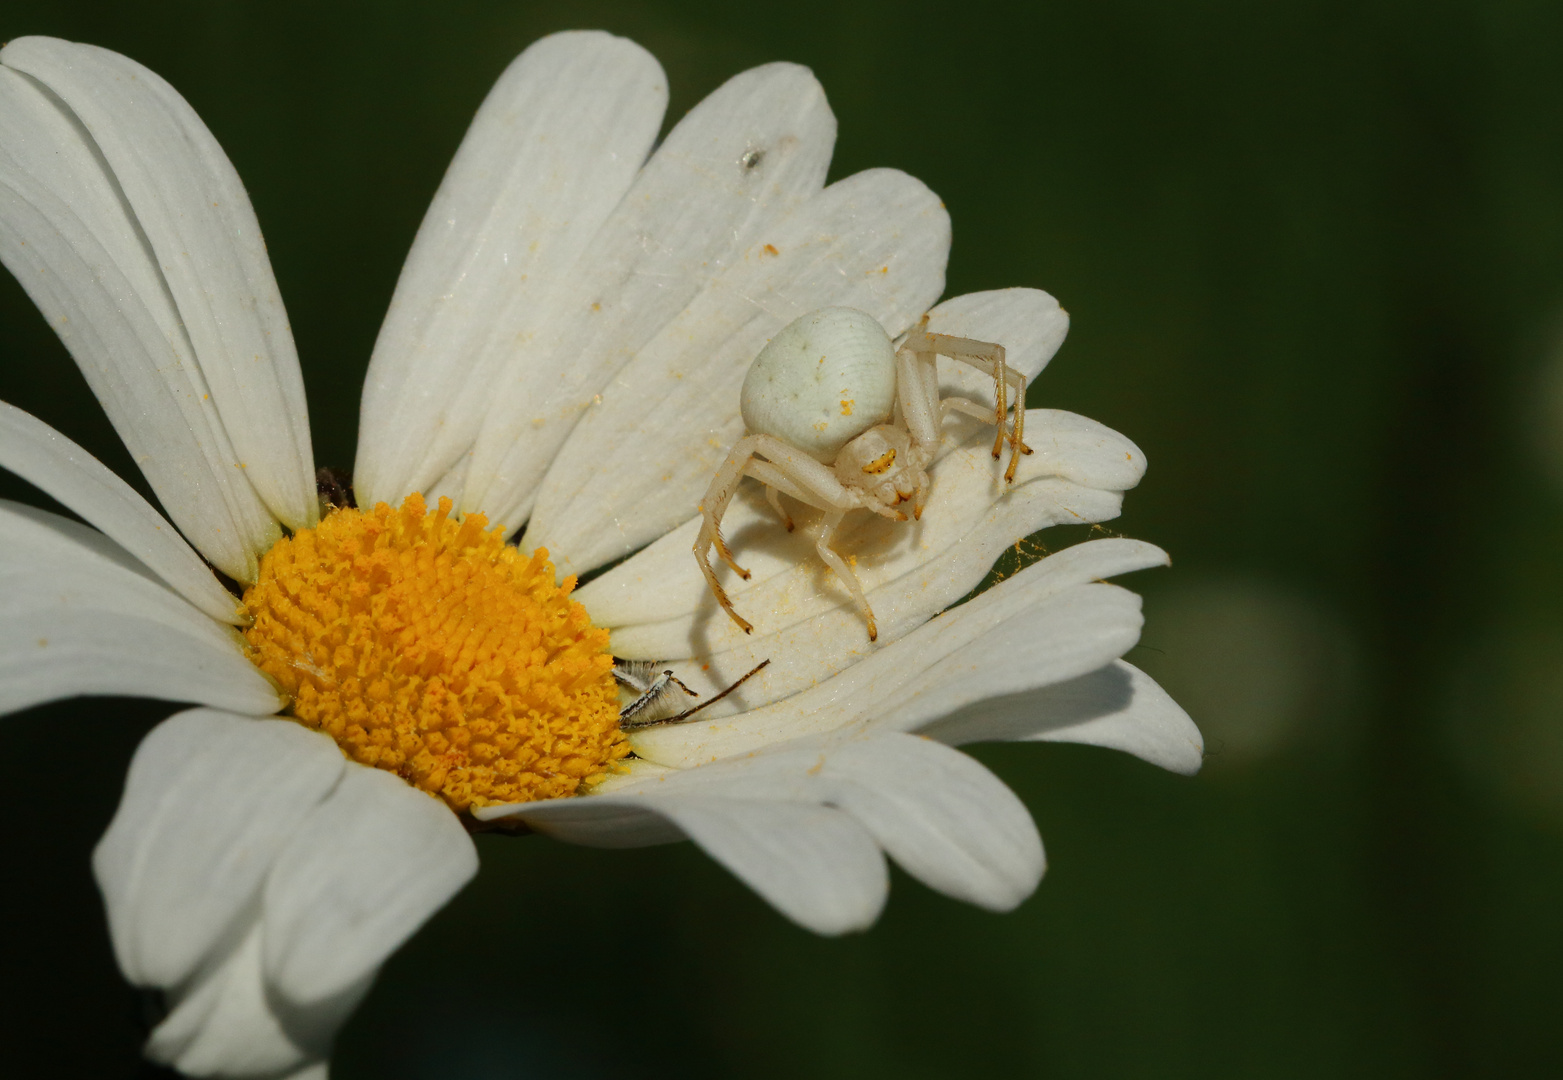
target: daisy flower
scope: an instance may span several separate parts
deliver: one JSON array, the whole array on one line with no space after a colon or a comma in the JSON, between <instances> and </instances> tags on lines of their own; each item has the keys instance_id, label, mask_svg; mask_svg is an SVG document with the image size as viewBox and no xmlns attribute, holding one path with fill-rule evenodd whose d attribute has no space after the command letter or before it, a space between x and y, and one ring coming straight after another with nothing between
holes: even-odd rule
<instances>
[{"instance_id":1,"label":"daisy flower","mask_svg":"<svg viewBox=\"0 0 1563 1080\"><path fill-rule=\"evenodd\" d=\"M416 237L368 368L353 486L357 506L321 510L298 360L255 217L233 166L185 100L155 74L112 51L30 37L0 49L0 254L68 347L168 516L47 424L0 405L0 461L87 523L13 503L0 506L0 708L83 694L143 695L196 705L154 728L133 757L121 805L93 858L120 967L131 983L164 991L169 1007L146 1053L191 1075L324 1076L332 1036L391 952L477 872L472 830L501 827L609 847L691 839L796 923L828 935L869 926L886 900L886 854L931 887L996 911L1018 905L1043 874L1043 848L1025 808L997 778L953 747L979 740L1073 741L1117 748L1181 773L1198 769L1201 737L1185 713L1122 659L1142 625L1138 598L1102 579L1167 561L1156 547L1120 538L1063 549L962 604L1005 548L1046 525L1111 519L1145 467L1135 444L1089 419L1043 408L1025 416L1032 453L1007 487L990 458L991 426L951 416L923 519L914 526L862 514L837 536L880 619L878 642L813 553L806 516L789 536L747 490L725 520L753 575L728 587L757 628L743 635L714 604L691 554L699 496L741 430L739 388L749 359L788 321L824 305L859 308L896 334L928 315L928 330L1004 343L1012 366L1034 378L1062 343L1068 318L1048 294L1019 288L939 300L950 237L946 208L915 178L882 168L824 185L836 123L811 73L779 62L736 75L657 141L667 97L664 72L638 45L601 33L562 33L537 42L508 68L480 109ZM662 664L711 706L690 723L622 730L612 656ZM954 365L940 371L944 392L983 400L992 382Z\"/></svg>"}]
</instances>

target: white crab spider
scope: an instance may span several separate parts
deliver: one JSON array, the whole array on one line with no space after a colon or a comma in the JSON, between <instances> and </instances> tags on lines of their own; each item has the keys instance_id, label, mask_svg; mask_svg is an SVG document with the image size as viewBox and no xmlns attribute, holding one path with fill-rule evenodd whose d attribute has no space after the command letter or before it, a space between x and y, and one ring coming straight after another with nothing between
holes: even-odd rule
<instances>
[{"instance_id":1,"label":"white crab spider","mask_svg":"<svg viewBox=\"0 0 1563 1080\"><path fill-rule=\"evenodd\" d=\"M920 518L929 482L926 470L940 443L943 418L954 410L995 424L994 459L1008 440L1012 449L1004 480L1012 482L1019 454L1032 453L1023 441L1025 377L1006 365L1003 345L926 332L926 318L896 347L876 320L859 310L827 307L804 315L783 328L752 361L741 390L741 413L750 432L735 445L715 475L701 503L703 522L693 552L717 601L747 634L753 626L735 612L708 559L711 546L745 580L750 574L737 564L720 534L720 522L743 476L755 477L765 485L767 500L790 532L794 524L779 503L778 491L826 512L815 544L817 553L847 587L866 622L870 641L878 638L875 618L857 576L829 543L847 511L863 508L896 521L908 520L897 505L910 499L913 518ZM995 377L995 406L991 411L961 398L939 398L936 356L945 355ZM1013 423L1005 430L1011 392L1014 404Z\"/></svg>"}]
</instances>

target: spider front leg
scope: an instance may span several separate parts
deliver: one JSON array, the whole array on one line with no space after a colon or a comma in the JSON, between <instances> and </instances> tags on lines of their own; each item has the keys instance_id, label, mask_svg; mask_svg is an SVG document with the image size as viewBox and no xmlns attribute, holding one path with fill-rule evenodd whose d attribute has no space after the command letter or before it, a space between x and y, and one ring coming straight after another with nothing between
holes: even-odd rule
<instances>
[{"instance_id":1,"label":"spider front leg","mask_svg":"<svg viewBox=\"0 0 1563 1080\"><path fill-rule=\"evenodd\" d=\"M1023 440L1025 409L1025 375L1007 366L1005 348L997 343L918 331L918 340L907 344L919 352L935 352L977 369L995 379L995 405L992 422L997 429L991 456L997 459L1006 440L1005 421L1010 408L1009 397L1013 393L1014 417L1007 436L1012 451L1005 475L1006 482L1013 482L1019 455L1033 453ZM982 411L954 406L958 411L986 419Z\"/></svg>"},{"instance_id":2,"label":"spider front leg","mask_svg":"<svg viewBox=\"0 0 1563 1080\"><path fill-rule=\"evenodd\" d=\"M941 415L956 413L972 417L983 422L993 423L992 411L980 405L960 397L943 398L940 403ZM1017 464L1017 457L1013 452L1005 473L1005 483L1013 482ZM1014 437L1018 440L1023 433L1024 409L1017 416ZM1029 455L1034 451L1022 442L1019 447L1020 454ZM994 452L994 459L998 458L999 454Z\"/></svg>"},{"instance_id":3,"label":"spider front leg","mask_svg":"<svg viewBox=\"0 0 1563 1080\"><path fill-rule=\"evenodd\" d=\"M773 436L756 433L740 440L718 471L701 503L703 522L694 546L694 553L706 580L718 602L746 634L752 632L753 626L739 615L717 580L707 553L714 544L726 562L747 580L749 573L736 565L720 536L720 521L744 475L754 476L769 487L776 488L806 504L828 511L853 509L863 505L862 501L841 485L829 468Z\"/></svg>"}]
</instances>

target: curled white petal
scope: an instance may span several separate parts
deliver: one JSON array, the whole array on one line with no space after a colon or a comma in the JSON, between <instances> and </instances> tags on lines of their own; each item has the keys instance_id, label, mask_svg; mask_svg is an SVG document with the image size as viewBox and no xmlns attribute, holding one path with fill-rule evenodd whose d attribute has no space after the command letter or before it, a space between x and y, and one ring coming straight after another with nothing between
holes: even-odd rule
<instances>
[{"instance_id":1,"label":"curled white petal","mask_svg":"<svg viewBox=\"0 0 1563 1080\"><path fill-rule=\"evenodd\" d=\"M291 332L254 213L239 177L218 143L190 106L165 80L141 65L110 50L41 37L16 38L0 51L0 63L35 79L68 108L111 174L113 186L132 215L201 371L245 479L275 516L294 530L315 524L317 513L313 464L303 384Z\"/></svg>"},{"instance_id":2,"label":"curled white petal","mask_svg":"<svg viewBox=\"0 0 1563 1080\"><path fill-rule=\"evenodd\" d=\"M1101 584L1073 585L1050 598L1047 604L1003 613L974 612L956 632L934 624L935 633L901 658L918 672L913 678L903 681L872 708L870 716L899 730L913 730L974 700L1073 678L1097 668L1120 656L1137 643L1142 623L1139 596L1116 586ZM990 625L978 631L986 616L992 617Z\"/></svg>"},{"instance_id":3,"label":"curled white petal","mask_svg":"<svg viewBox=\"0 0 1563 1080\"><path fill-rule=\"evenodd\" d=\"M600 846L637 846L686 836L788 918L817 933L831 935L864 929L874 922L886 901L888 877L882 853L869 832L850 814L812 802L705 792L687 795L668 793L642 797L613 795L491 809L477 816L488 819L515 817L562 839L578 839ZM676 834L651 824L656 817L676 827Z\"/></svg>"},{"instance_id":4,"label":"curled white petal","mask_svg":"<svg viewBox=\"0 0 1563 1080\"><path fill-rule=\"evenodd\" d=\"M1121 492L1136 486L1146 469L1144 453L1126 437L1089 418L1058 410L1027 410L1026 441L1033 451L1034 462L1027 460L1031 470L1064 478L1087 487Z\"/></svg>"},{"instance_id":5,"label":"curled white petal","mask_svg":"<svg viewBox=\"0 0 1563 1080\"><path fill-rule=\"evenodd\" d=\"M1028 812L1018 798L980 763L936 741L897 732L873 729L813 736L776 744L762 751L695 768L654 775L618 787L601 798L621 802L638 796L651 809L668 799L715 798L810 802L834 806L851 814L902 867L935 889L994 910L1010 910L1033 892L1044 871L1043 846Z\"/></svg>"},{"instance_id":6,"label":"curled white petal","mask_svg":"<svg viewBox=\"0 0 1563 1080\"><path fill-rule=\"evenodd\" d=\"M195 702L251 715L268 715L282 705L275 687L245 658L237 631L202 614L152 576L141 564L96 531L43 511L0 500L0 590L6 599L6 617L0 620L0 714L41 702L84 694L119 694Z\"/></svg>"},{"instance_id":7,"label":"curled white petal","mask_svg":"<svg viewBox=\"0 0 1563 1080\"><path fill-rule=\"evenodd\" d=\"M252 912L272 863L310 811L334 789L344 770L342 754L330 739L291 721L245 717L210 709L194 709L175 715L152 730L136 750L118 811L93 855L93 870L104 896L116 956L125 977L135 984L166 988L181 987L211 956L232 945L236 925Z\"/></svg>"},{"instance_id":8,"label":"curled white petal","mask_svg":"<svg viewBox=\"0 0 1563 1080\"><path fill-rule=\"evenodd\" d=\"M485 99L431 204L403 269L366 376L354 483L361 503L398 503L413 490L425 493L474 443L499 371L536 354L535 339L551 312L567 301L556 297L586 248L627 190L655 140L667 99L666 79L657 61L639 45L601 32L567 32L540 39L513 61Z\"/></svg>"},{"instance_id":9,"label":"curled white petal","mask_svg":"<svg viewBox=\"0 0 1563 1080\"><path fill-rule=\"evenodd\" d=\"M821 772L827 781L836 780L831 801L857 818L899 865L929 886L958 899L997 911L1010 910L1033 893L1046 868L1042 843L1028 811L1016 795L981 764L932 740L891 732L872 739L849 740L828 754Z\"/></svg>"},{"instance_id":10,"label":"curled white petal","mask_svg":"<svg viewBox=\"0 0 1563 1080\"><path fill-rule=\"evenodd\" d=\"M824 806L785 802L769 803L744 799L661 799L652 805L679 825L697 845L785 915L815 933L834 935L867 928L877 919L888 893L888 876L882 854L868 832L849 814Z\"/></svg>"},{"instance_id":11,"label":"curled white petal","mask_svg":"<svg viewBox=\"0 0 1563 1080\"><path fill-rule=\"evenodd\" d=\"M979 700L921 727L920 733L951 745L988 741L1044 741L1081 743L1121 750L1174 772L1192 776L1203 762L1203 738L1192 718L1147 674L1120 660L1072 680Z\"/></svg>"},{"instance_id":12,"label":"curled white petal","mask_svg":"<svg viewBox=\"0 0 1563 1080\"><path fill-rule=\"evenodd\" d=\"M1079 544L1048 557L807 690L737 715L638 732L631 739L639 755L665 765L684 767L752 750L776 741L868 722L909 731L973 700L1005 693L1018 677L1029 687L1071 678L1110 663L1136 642L1142 619L1137 597L1113 586L1086 584L1097 579L1165 563L1166 555L1149 543L1112 539Z\"/></svg>"},{"instance_id":13,"label":"curled white petal","mask_svg":"<svg viewBox=\"0 0 1563 1080\"><path fill-rule=\"evenodd\" d=\"M227 955L217 959L190 984L174 994L174 1007L149 1037L145 1050L148 1057L191 1076L276 1078L325 1077L325 1062L336 1030L369 989L367 978L332 1002L306 1010L294 1009L268 992L262 969L263 926L252 917L244 934Z\"/></svg>"},{"instance_id":14,"label":"curled white petal","mask_svg":"<svg viewBox=\"0 0 1563 1080\"><path fill-rule=\"evenodd\" d=\"M123 480L68 438L16 407L0 401L0 466L26 479L103 532L204 613L220 621L238 623L238 603L166 519Z\"/></svg>"},{"instance_id":15,"label":"curled white petal","mask_svg":"<svg viewBox=\"0 0 1563 1080\"><path fill-rule=\"evenodd\" d=\"M518 817L535 831L565 842L601 848L633 848L672 843L688 838L673 822L646 805L645 800L594 798L560 800L530 804L485 807L474 811L474 816L481 821Z\"/></svg>"},{"instance_id":16,"label":"curled white petal","mask_svg":"<svg viewBox=\"0 0 1563 1080\"><path fill-rule=\"evenodd\" d=\"M114 426L174 522L212 563L237 580L253 581L257 558L280 534L279 526L243 473L160 268L99 149L76 118L30 78L0 64L0 259L16 276L71 353Z\"/></svg>"},{"instance_id":17,"label":"curled white petal","mask_svg":"<svg viewBox=\"0 0 1563 1080\"><path fill-rule=\"evenodd\" d=\"M910 873L942 892L996 910L1009 910L1031 894L1045 869L1041 841L1027 811L1015 795L980 764L939 742L896 732L874 731L800 739L767 747L755 753L685 770L632 770L639 775L612 783L609 793L578 799L479 810L479 819L517 818L557 838L600 846L636 846L688 836L792 918L824 933L859 926L842 920L846 911L871 920L882 900L866 905L879 891L859 838L834 818L799 812L798 806L832 807L844 813ZM654 827L659 818L677 826L678 833ZM803 831L805 837L788 839L788 831Z\"/></svg>"},{"instance_id":18,"label":"curled white petal","mask_svg":"<svg viewBox=\"0 0 1563 1080\"><path fill-rule=\"evenodd\" d=\"M264 967L268 984L285 999L300 1008L331 1001L358 985L477 872L476 850L457 819L443 803L385 771L350 764L331 796L314 808L274 864L264 892Z\"/></svg>"},{"instance_id":19,"label":"curled white petal","mask_svg":"<svg viewBox=\"0 0 1563 1080\"><path fill-rule=\"evenodd\" d=\"M598 620L598 600L611 604L630 581L669 601L669 619L612 628L616 655L669 661L680 678L701 695L717 692L765 659L771 663L762 673L708 711L711 718L774 701L813 685L883 649L972 591L1015 540L1049 526L1107 520L1117 515L1122 496L1051 478L1019 483L1009 494L992 492L991 436L980 435L945 461L945 478L967 473L972 482L935 486L921 522L907 525L863 514L840 531L840 549L851 556L879 623L879 642L870 646L864 622L843 589L818 560L810 533L817 514L799 512L794 534L783 533L757 490L746 493L742 510L727 516L743 524L728 536L752 574L750 582L733 581L736 609L755 619L756 633L745 636L719 608L699 577L688 548L699 520L677 531L582 590L581 600Z\"/></svg>"}]
</instances>

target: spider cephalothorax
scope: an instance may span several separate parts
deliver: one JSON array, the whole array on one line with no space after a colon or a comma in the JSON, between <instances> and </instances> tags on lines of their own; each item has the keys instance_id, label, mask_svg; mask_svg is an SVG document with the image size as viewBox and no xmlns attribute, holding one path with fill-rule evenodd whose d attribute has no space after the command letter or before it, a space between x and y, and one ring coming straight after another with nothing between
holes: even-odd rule
<instances>
[{"instance_id":1,"label":"spider cephalothorax","mask_svg":"<svg viewBox=\"0 0 1563 1080\"><path fill-rule=\"evenodd\" d=\"M750 433L736 444L714 477L701 504L703 524L693 547L698 563L718 602L746 633L753 626L737 614L716 577L708 557L711 547L743 578L750 576L734 559L720 534L720 521L744 475L763 482L768 500L790 531L793 523L781 505L778 492L825 511L815 551L846 585L866 621L870 640L878 638L874 616L856 574L829 544L847 511L862 508L900 522L908 519L899 504L910 501L914 519L921 516L929 484L927 470L940 444L942 420L954 410L995 424L994 459L1008 440L1011 452L1004 480L1013 481L1018 455L1031 452L1023 443L1025 379L1006 365L1003 345L926 332L925 322L908 332L898 349L871 315L849 308L825 308L803 316L784 327L755 358L742 385L741 412ZM940 398L935 357L943 354L995 377L995 406L991 411L959 397ZM1014 405L1013 423L1005 427L1011 393Z\"/></svg>"}]
</instances>

